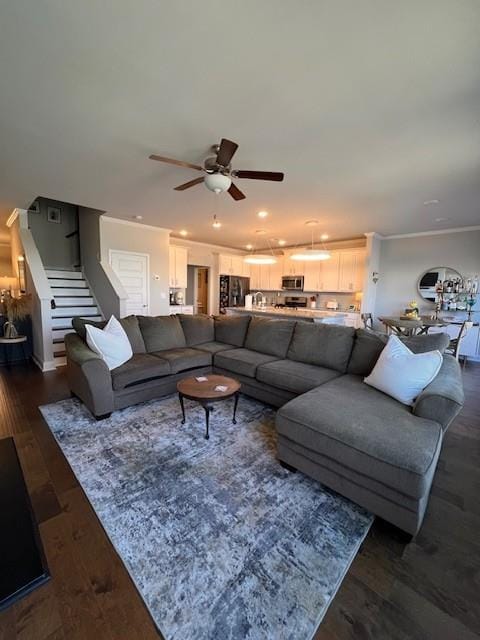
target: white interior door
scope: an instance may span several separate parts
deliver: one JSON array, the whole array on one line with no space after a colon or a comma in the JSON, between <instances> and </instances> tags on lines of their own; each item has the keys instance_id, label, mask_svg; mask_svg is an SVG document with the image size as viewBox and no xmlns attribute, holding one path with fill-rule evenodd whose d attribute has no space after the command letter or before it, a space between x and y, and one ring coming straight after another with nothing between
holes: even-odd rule
<instances>
[{"instance_id":1,"label":"white interior door","mask_svg":"<svg viewBox=\"0 0 480 640\"><path fill-rule=\"evenodd\" d=\"M110 250L110 264L125 290L128 296L126 306L128 314L144 315L148 315L149 311L149 293L148 289L149 273L149 256L146 254L140 254L124 251Z\"/></svg>"}]
</instances>

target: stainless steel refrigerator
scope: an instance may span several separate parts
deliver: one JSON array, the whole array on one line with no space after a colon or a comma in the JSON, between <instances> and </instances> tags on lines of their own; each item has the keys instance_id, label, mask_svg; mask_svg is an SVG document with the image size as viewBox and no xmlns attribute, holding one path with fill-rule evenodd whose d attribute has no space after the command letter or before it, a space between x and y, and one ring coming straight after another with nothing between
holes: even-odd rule
<instances>
[{"instance_id":1,"label":"stainless steel refrigerator","mask_svg":"<svg viewBox=\"0 0 480 640\"><path fill-rule=\"evenodd\" d=\"M220 313L225 313L225 309L228 307L241 307L245 305L245 295L250 291L250 279L245 277L229 276L220 276L219 297L219 305Z\"/></svg>"}]
</instances>

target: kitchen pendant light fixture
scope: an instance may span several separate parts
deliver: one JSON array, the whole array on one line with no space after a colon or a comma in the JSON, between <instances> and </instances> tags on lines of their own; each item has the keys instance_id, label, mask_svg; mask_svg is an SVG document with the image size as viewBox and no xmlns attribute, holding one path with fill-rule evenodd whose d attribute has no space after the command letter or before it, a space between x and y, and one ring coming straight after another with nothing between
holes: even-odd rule
<instances>
[{"instance_id":1,"label":"kitchen pendant light fixture","mask_svg":"<svg viewBox=\"0 0 480 640\"><path fill-rule=\"evenodd\" d=\"M318 220L309 220L304 224L312 228L311 237L311 246L301 249L290 255L290 258L295 261L322 261L330 259L331 255L329 251L325 249L318 249L314 247L314 233L313 229L318 225Z\"/></svg>"},{"instance_id":2,"label":"kitchen pendant light fixture","mask_svg":"<svg viewBox=\"0 0 480 640\"><path fill-rule=\"evenodd\" d=\"M252 251L249 255L245 256L243 261L248 264L259 265L267 265L276 264L277 260L273 253L271 245L269 240L269 246L271 254L265 253L255 253L254 247L252 247ZM259 235L263 235L263 233L259 233L259 231L255 232Z\"/></svg>"},{"instance_id":3,"label":"kitchen pendant light fixture","mask_svg":"<svg viewBox=\"0 0 480 640\"><path fill-rule=\"evenodd\" d=\"M278 260L272 255L256 253L252 253L244 258L244 262L248 264L263 265L275 264Z\"/></svg>"}]
</instances>

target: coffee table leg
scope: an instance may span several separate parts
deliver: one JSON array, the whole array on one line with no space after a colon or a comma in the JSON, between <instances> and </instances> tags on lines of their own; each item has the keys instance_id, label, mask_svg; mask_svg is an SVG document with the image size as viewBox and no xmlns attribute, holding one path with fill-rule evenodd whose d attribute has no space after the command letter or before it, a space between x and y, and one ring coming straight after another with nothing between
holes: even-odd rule
<instances>
[{"instance_id":1,"label":"coffee table leg","mask_svg":"<svg viewBox=\"0 0 480 640\"><path fill-rule=\"evenodd\" d=\"M179 395L179 400L181 407L182 413L182 417L181 424L185 424L185 416L184 399L182 394L180 392Z\"/></svg>"},{"instance_id":2,"label":"coffee table leg","mask_svg":"<svg viewBox=\"0 0 480 640\"><path fill-rule=\"evenodd\" d=\"M211 408L209 405L204 404L203 407L205 411L206 423L206 430L205 439L209 440L209 420Z\"/></svg>"},{"instance_id":3,"label":"coffee table leg","mask_svg":"<svg viewBox=\"0 0 480 640\"><path fill-rule=\"evenodd\" d=\"M234 397L234 402L233 417L232 422L233 424L237 424L236 418L236 414L238 403L239 395L237 392Z\"/></svg>"}]
</instances>

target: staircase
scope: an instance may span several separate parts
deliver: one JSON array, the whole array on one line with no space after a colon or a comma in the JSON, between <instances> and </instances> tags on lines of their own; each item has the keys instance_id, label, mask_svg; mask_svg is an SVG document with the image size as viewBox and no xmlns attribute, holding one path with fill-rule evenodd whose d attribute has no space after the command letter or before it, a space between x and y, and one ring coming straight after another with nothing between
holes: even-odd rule
<instances>
[{"instance_id":1,"label":"staircase","mask_svg":"<svg viewBox=\"0 0 480 640\"><path fill-rule=\"evenodd\" d=\"M78 271L50 270L46 269L46 274L54 297L55 307L51 312L52 316L52 337L55 366L60 366L66 364L64 340L65 334L72 332L72 318L76 316L88 317L93 320L101 320L102 316L82 273Z\"/></svg>"}]
</instances>

